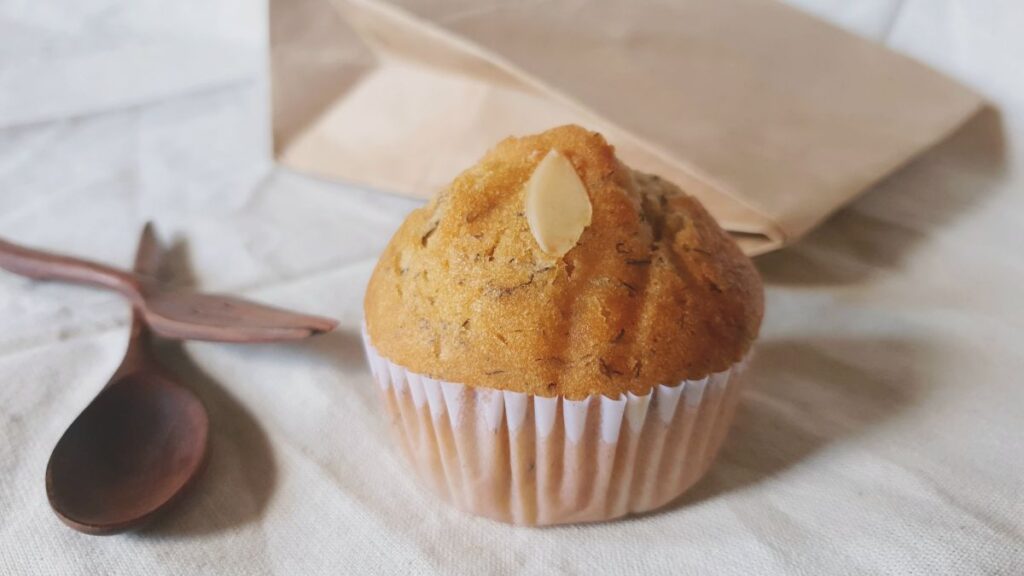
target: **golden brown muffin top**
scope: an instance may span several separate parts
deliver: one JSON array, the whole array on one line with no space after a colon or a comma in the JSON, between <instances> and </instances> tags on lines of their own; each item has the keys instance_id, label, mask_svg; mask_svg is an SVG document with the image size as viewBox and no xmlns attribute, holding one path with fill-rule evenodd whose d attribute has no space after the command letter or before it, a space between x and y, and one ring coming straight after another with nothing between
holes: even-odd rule
<instances>
[{"instance_id":1,"label":"golden brown muffin top","mask_svg":"<svg viewBox=\"0 0 1024 576\"><path fill-rule=\"evenodd\" d=\"M506 139L425 206L413 212L394 235L374 270L365 297L366 326L372 343L383 356L419 374L474 386L577 399L598 393L614 397L625 392L644 394L659 384L673 384L724 370L743 358L757 335L763 313L763 286L753 264L696 200L656 176L637 173L620 163L602 136L570 124L534 136ZM592 219L576 246L559 259L543 252L531 232L524 214L524 186L539 162L553 148L569 160L586 187L592 206Z\"/></svg>"}]
</instances>

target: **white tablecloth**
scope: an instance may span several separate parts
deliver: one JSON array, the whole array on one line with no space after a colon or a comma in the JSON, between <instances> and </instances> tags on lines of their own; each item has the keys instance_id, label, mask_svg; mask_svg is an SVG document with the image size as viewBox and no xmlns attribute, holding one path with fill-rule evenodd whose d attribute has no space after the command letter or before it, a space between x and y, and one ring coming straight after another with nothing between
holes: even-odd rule
<instances>
[{"instance_id":1,"label":"white tablecloth","mask_svg":"<svg viewBox=\"0 0 1024 576\"><path fill-rule=\"evenodd\" d=\"M943 69L989 96L995 107L790 249L758 259L767 284L768 308L762 343L733 434L711 475L681 503L658 513L614 523L535 530L515 528L461 515L422 490L391 446L358 341L362 291L377 254L413 203L275 170L268 159L264 8L257 3L218 1L0 1L0 236L126 266L142 222L154 219L164 239L187 239L188 262L197 285L342 318L339 332L303 344L250 347L201 343L163 348L163 358L203 397L212 418L211 464L195 490L165 517L143 532L103 538L81 535L62 526L47 505L42 477L50 451L68 424L103 385L120 359L126 339L127 307L116 297L89 289L36 283L0 273L0 574L507 574L1024 574L1024 301L1024 3L952 0L800 0L795 3Z\"/></svg>"}]
</instances>

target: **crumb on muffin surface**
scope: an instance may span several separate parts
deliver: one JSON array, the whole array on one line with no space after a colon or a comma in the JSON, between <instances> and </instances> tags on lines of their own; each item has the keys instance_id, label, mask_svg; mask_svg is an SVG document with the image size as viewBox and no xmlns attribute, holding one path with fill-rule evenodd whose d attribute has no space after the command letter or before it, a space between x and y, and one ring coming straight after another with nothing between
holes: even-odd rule
<instances>
[{"instance_id":1,"label":"crumb on muffin surface","mask_svg":"<svg viewBox=\"0 0 1024 576\"><path fill-rule=\"evenodd\" d=\"M383 356L413 371L439 379L475 386L575 399L590 395L645 394L657 384L673 384L724 370L744 357L758 333L763 312L763 288L754 266L698 202L661 178L633 171L615 159L614 150L600 135L576 126L562 126L534 136L504 140L433 199L406 219L385 249L371 277L364 303L369 338ZM523 187L539 161L553 148L569 159L587 189L594 215L575 247L559 259L543 252L530 232L523 211Z\"/></svg>"}]
</instances>

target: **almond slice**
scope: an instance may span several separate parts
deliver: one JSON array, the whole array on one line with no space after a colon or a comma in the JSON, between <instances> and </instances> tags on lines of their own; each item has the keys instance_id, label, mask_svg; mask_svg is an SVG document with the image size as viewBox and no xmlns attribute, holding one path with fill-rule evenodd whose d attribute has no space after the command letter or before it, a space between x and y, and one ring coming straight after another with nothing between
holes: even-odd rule
<instances>
[{"instance_id":1,"label":"almond slice","mask_svg":"<svg viewBox=\"0 0 1024 576\"><path fill-rule=\"evenodd\" d=\"M530 230L542 250L551 255L561 257L576 245L584 229L591 224L592 206L585 186L571 163L553 148L540 162L525 185L525 213Z\"/></svg>"}]
</instances>

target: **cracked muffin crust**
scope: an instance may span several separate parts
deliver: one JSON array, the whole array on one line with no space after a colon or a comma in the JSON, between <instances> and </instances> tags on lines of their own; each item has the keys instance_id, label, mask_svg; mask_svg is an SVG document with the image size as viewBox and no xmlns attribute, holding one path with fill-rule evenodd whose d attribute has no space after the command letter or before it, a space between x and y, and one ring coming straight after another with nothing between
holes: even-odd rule
<instances>
[{"instance_id":1,"label":"cracked muffin crust","mask_svg":"<svg viewBox=\"0 0 1024 576\"><path fill-rule=\"evenodd\" d=\"M506 139L425 206L411 213L391 240L372 274L364 302L367 332L381 355L419 374L474 386L577 399L590 395L645 394L659 383L671 385L727 369L744 357L758 333L763 311L763 288L754 266L697 201L661 178L636 172L619 162L604 137L576 126L562 126L534 136ZM575 246L561 258L543 252L528 227L524 211L524 185L539 162L553 148L571 161L592 203L592 219Z\"/></svg>"}]
</instances>

